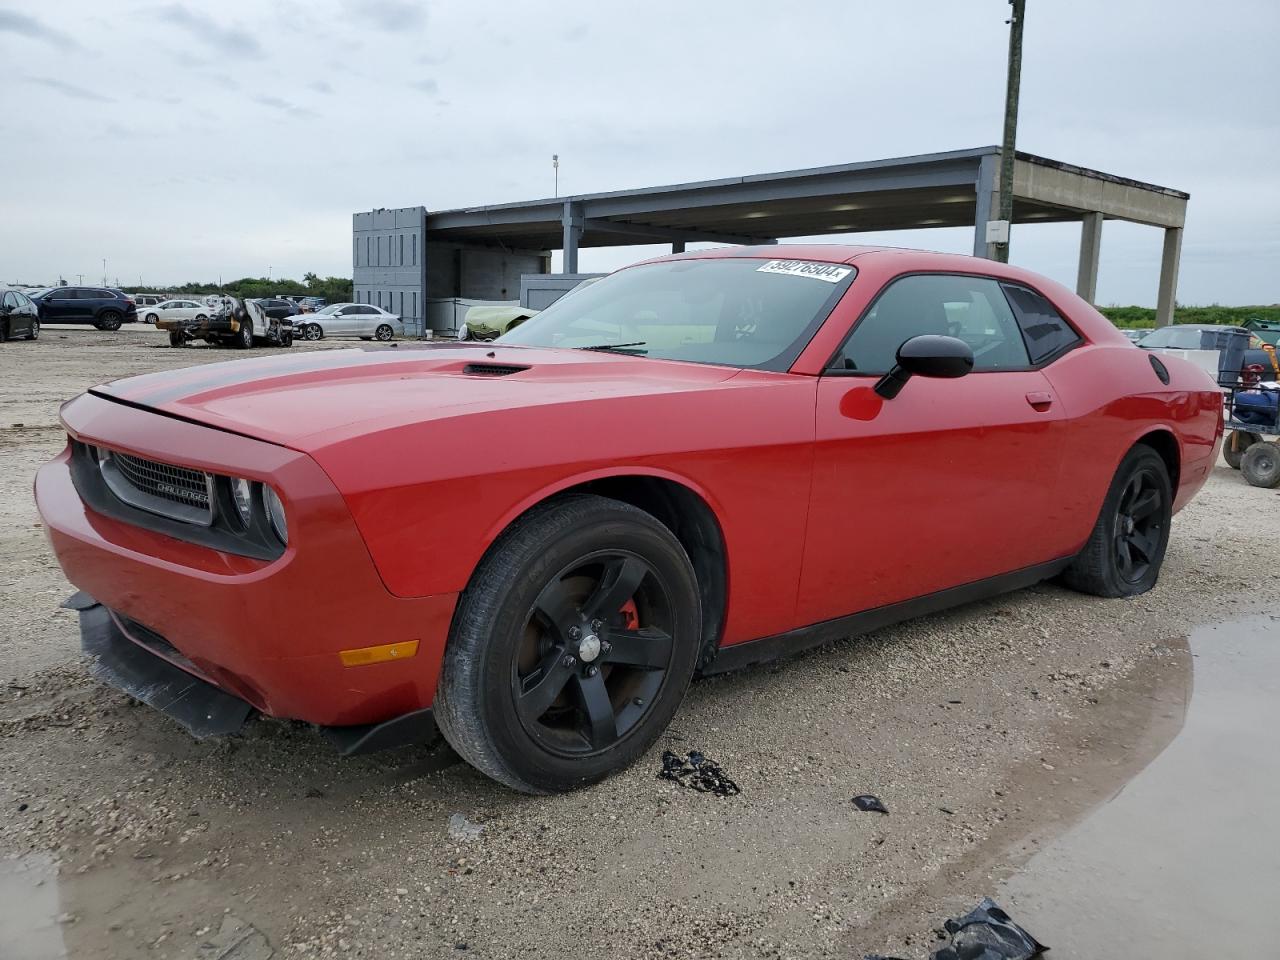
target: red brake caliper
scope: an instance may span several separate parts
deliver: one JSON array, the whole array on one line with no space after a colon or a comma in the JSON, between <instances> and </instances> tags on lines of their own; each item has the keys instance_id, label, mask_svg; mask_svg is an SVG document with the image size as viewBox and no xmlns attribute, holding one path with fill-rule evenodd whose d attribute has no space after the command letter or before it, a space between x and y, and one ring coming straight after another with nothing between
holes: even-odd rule
<instances>
[{"instance_id":1,"label":"red brake caliper","mask_svg":"<svg viewBox=\"0 0 1280 960\"><path fill-rule=\"evenodd\" d=\"M622 606L620 610L624 623L624 629L629 630L634 630L638 629L638 612L635 604L634 599L629 599Z\"/></svg>"}]
</instances>

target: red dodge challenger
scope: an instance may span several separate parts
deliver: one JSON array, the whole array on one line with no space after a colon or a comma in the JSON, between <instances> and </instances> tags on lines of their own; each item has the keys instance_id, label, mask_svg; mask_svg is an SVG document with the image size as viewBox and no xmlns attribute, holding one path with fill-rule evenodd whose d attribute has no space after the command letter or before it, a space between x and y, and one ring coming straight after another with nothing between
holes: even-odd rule
<instances>
[{"instance_id":1,"label":"red dodge challenger","mask_svg":"<svg viewBox=\"0 0 1280 960\"><path fill-rule=\"evenodd\" d=\"M1137 349L1092 307L1060 285L1018 268L961 256L841 246L786 246L703 251L637 264L570 295L493 343L402 344L238 361L113 381L63 405L68 448L38 473L35 495L55 552L76 593L84 643L99 675L204 735L236 731L252 711L319 724L348 753L428 739L435 726L474 767L519 791L556 792L597 780L637 759L665 729L694 675L725 671L1050 578L1104 598L1141 594L1156 583L1174 514L1197 492L1214 462L1222 437L1221 393L1199 368Z\"/></svg>"}]
</instances>

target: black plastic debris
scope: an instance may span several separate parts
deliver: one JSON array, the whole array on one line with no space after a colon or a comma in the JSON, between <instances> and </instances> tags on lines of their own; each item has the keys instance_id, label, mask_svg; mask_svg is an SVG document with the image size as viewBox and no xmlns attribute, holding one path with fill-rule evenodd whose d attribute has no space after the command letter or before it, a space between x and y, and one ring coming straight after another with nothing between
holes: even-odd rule
<instances>
[{"instance_id":1,"label":"black plastic debris","mask_svg":"<svg viewBox=\"0 0 1280 960\"><path fill-rule=\"evenodd\" d=\"M973 911L957 919L947 919L945 929L951 936L951 944L935 951L930 960L1028 960L1048 949L1017 924L991 898L984 898Z\"/></svg>"},{"instance_id":2,"label":"black plastic debris","mask_svg":"<svg viewBox=\"0 0 1280 960\"><path fill-rule=\"evenodd\" d=\"M705 757L701 752L694 750L688 753L686 757L682 757L670 751L664 751L662 759L662 768L658 774L658 778L668 780L701 792L707 792L719 796L733 796L741 792L737 784L725 774L716 762Z\"/></svg>"},{"instance_id":3,"label":"black plastic debris","mask_svg":"<svg viewBox=\"0 0 1280 960\"><path fill-rule=\"evenodd\" d=\"M880 799L873 795L860 795L851 799L853 803L860 811L881 813L887 815L889 812Z\"/></svg>"}]
</instances>

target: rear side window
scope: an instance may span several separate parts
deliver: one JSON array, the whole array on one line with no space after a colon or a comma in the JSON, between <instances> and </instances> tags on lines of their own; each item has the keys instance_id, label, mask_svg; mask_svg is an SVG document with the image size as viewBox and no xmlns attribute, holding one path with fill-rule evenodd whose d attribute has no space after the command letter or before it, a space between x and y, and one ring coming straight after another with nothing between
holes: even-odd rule
<instances>
[{"instance_id":1,"label":"rear side window","mask_svg":"<svg viewBox=\"0 0 1280 960\"><path fill-rule=\"evenodd\" d=\"M1010 284L1002 284L1024 337L1032 365L1039 365L1052 359L1079 343L1081 338L1049 302L1043 296L1027 288Z\"/></svg>"}]
</instances>

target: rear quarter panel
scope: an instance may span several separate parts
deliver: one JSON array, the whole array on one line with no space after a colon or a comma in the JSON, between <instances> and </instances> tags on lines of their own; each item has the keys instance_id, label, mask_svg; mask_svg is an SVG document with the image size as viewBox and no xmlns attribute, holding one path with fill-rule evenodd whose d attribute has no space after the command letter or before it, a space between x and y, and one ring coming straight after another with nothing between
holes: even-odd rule
<instances>
[{"instance_id":1,"label":"rear quarter panel","mask_svg":"<svg viewBox=\"0 0 1280 960\"><path fill-rule=\"evenodd\" d=\"M1094 523L1120 460L1134 444L1152 431L1166 431L1177 441L1180 465L1174 510L1182 508L1202 485L1215 460L1221 439L1221 395L1210 377L1196 367L1175 358L1162 358L1171 376L1169 385L1161 383L1146 352L1126 344L1085 345L1044 368L1072 425L1065 439L1061 489L1073 530L1073 542L1082 547Z\"/></svg>"}]
</instances>

